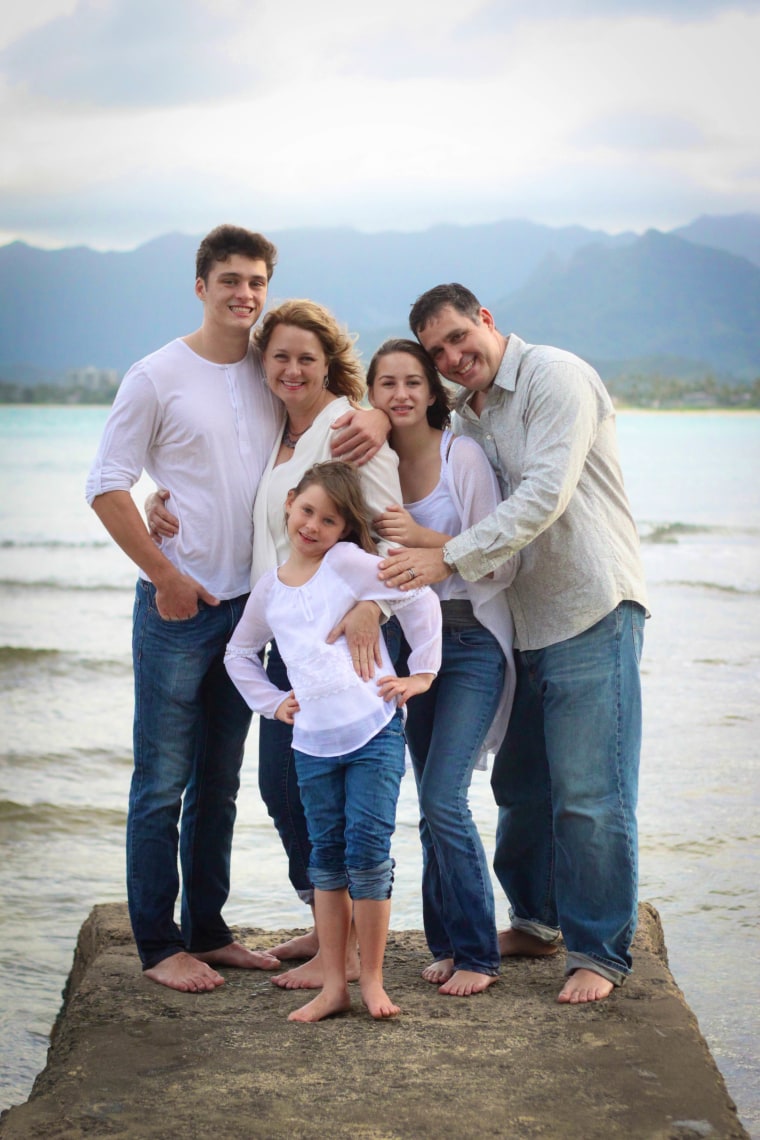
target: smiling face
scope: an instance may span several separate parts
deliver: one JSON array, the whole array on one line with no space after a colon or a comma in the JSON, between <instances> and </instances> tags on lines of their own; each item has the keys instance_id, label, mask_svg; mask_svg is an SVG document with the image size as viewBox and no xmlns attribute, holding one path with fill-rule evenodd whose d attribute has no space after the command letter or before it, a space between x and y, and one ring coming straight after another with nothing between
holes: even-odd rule
<instances>
[{"instance_id":1,"label":"smiling face","mask_svg":"<svg viewBox=\"0 0 760 1140\"><path fill-rule=\"evenodd\" d=\"M493 317L487 309L481 309L479 323L447 304L442 307L418 332L418 339L433 361L438 371L447 379L473 391L484 391L490 387L498 371L507 341L495 328Z\"/></svg>"},{"instance_id":2,"label":"smiling face","mask_svg":"<svg viewBox=\"0 0 760 1140\"><path fill-rule=\"evenodd\" d=\"M268 284L267 267L264 259L252 259L240 254L234 254L224 261L217 261L212 264L205 280L200 277L196 280L195 292L204 305L204 326L216 332L248 334L263 310L266 301Z\"/></svg>"},{"instance_id":3,"label":"smiling face","mask_svg":"<svg viewBox=\"0 0 760 1140\"><path fill-rule=\"evenodd\" d=\"M279 324L273 330L267 346L263 354L263 361L267 382L271 390L285 405L289 414L306 418L319 410L327 397L331 399L324 386L324 382L328 369L328 360L317 334L293 325Z\"/></svg>"},{"instance_id":4,"label":"smiling face","mask_svg":"<svg viewBox=\"0 0 760 1140\"><path fill-rule=\"evenodd\" d=\"M286 503L287 531L293 551L305 558L319 559L348 533L350 529L331 498L319 484L311 484L299 493L289 492Z\"/></svg>"},{"instance_id":5,"label":"smiling face","mask_svg":"<svg viewBox=\"0 0 760 1140\"><path fill-rule=\"evenodd\" d=\"M427 409L435 402L423 367L411 354L404 352L392 352L379 358L372 383L368 393L371 404L386 413L394 430L401 430L427 420Z\"/></svg>"}]
</instances>

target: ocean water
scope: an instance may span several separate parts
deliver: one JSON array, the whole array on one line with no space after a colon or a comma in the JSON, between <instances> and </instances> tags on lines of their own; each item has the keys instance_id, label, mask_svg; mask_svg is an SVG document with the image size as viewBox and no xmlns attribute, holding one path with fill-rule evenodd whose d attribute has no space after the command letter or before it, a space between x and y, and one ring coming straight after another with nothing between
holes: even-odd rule
<instances>
[{"instance_id":1,"label":"ocean water","mask_svg":"<svg viewBox=\"0 0 760 1140\"><path fill-rule=\"evenodd\" d=\"M760 895L760 707L760 414L622 412L617 423L628 490L640 529L653 615L647 626L643 666L645 725L640 795L641 897L657 906L663 921L672 971L698 1021L748 1130L760 1138L760 1083L755 959ZM129 651L134 569L108 538L83 498L84 479L106 415L104 408L2 407L0 413L0 679L2 698L0 757L0 1109L24 1100L45 1060L49 1032L59 1007L79 928L94 904L125 899L123 838L131 759L131 672ZM256 789L256 750L253 732L246 754L235 841L229 921L272 928L308 925L309 915L288 886L284 858ZM396 929L421 928L418 887L420 868L413 779L404 779L394 849L397 867L392 924ZM495 814L486 773L475 773L472 804L488 849L493 845ZM497 887L500 923L506 923L506 903Z\"/></svg>"}]
</instances>

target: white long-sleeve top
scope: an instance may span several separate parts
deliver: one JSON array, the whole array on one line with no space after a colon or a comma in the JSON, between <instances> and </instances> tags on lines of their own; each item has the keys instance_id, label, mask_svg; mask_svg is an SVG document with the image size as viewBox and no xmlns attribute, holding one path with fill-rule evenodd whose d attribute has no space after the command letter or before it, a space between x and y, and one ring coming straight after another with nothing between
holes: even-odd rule
<instances>
[{"instance_id":1,"label":"white long-sleeve top","mask_svg":"<svg viewBox=\"0 0 760 1140\"><path fill-rule=\"evenodd\" d=\"M256 491L271 450L282 431L283 410L265 382L259 354L252 346L238 363L217 364L199 356L181 338L175 340L131 366L120 385L87 480L86 497L90 505L96 496L116 490L131 490L145 469L158 486L171 489L171 510L180 519L179 534L161 541L161 550L179 570L198 580L215 596L224 600L249 592L253 534L252 510Z\"/></svg>"},{"instance_id":2,"label":"white long-sleeve top","mask_svg":"<svg viewBox=\"0 0 760 1140\"><path fill-rule=\"evenodd\" d=\"M228 673L251 709L271 719L287 694L269 682L258 653L274 637L300 707L294 721L293 748L315 756L344 755L362 746L388 723L396 711L396 701L384 701L378 691L376 678L363 681L355 672L345 637L327 645L326 637L341 618L359 601L383 599L397 615L411 649L409 673L438 673L441 659L441 608L435 593L427 587L405 593L388 587L378 579L378 558L345 541L329 549L314 575L300 587L287 586L280 581L275 568L258 580L226 651L225 662ZM376 677L396 674L381 638L382 666Z\"/></svg>"}]
</instances>

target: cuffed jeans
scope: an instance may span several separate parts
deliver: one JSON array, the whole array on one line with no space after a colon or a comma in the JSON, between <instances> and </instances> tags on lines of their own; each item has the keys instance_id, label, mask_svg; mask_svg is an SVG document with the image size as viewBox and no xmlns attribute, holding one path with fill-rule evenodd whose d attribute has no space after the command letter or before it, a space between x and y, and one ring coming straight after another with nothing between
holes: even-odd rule
<instances>
[{"instance_id":1,"label":"cuffed jeans","mask_svg":"<svg viewBox=\"0 0 760 1140\"><path fill-rule=\"evenodd\" d=\"M636 811L641 734L641 697L639 668L643 643L645 611L635 602L623 602L610 614L580 635L540 650L516 652L517 688L507 735L493 767L492 786L499 809L494 870L510 901L512 925L550 941L561 931L568 951L566 971L588 967L619 986L631 971L630 945L636 926L638 867Z\"/></svg>"},{"instance_id":2,"label":"cuffed jeans","mask_svg":"<svg viewBox=\"0 0 760 1140\"><path fill-rule=\"evenodd\" d=\"M493 892L486 855L469 807L468 794L474 768L499 702L504 680L505 658L493 635L473 619L463 625L447 619L444 607L441 669L429 690L408 702L407 739L418 788L421 815L419 827L423 853L422 890L423 921L428 946L435 959L453 958L455 968L496 976L500 963Z\"/></svg>"},{"instance_id":3,"label":"cuffed jeans","mask_svg":"<svg viewBox=\"0 0 760 1140\"><path fill-rule=\"evenodd\" d=\"M228 944L233 936L220 914L229 894L231 846L244 745L252 714L226 673L223 662L224 650L243 611L246 595L210 607L201 602L196 616L179 622L162 620L155 606L155 586L141 579L137 585L133 626L133 659L135 682L134 759L127 828L127 884L130 917L140 957L145 969L180 951L207 952ZM181 930L174 921L174 910L179 889L178 848L182 872Z\"/></svg>"},{"instance_id":4,"label":"cuffed jeans","mask_svg":"<svg viewBox=\"0 0 760 1140\"><path fill-rule=\"evenodd\" d=\"M319 757L295 751L295 760L312 848L309 869L312 882L317 889L328 891L347 888L352 899L390 899L393 879L393 861L390 857L391 838L395 829L396 809L401 781L405 768L405 745L402 714L399 709L388 724L364 745L346 755Z\"/></svg>"},{"instance_id":5,"label":"cuffed jeans","mask_svg":"<svg viewBox=\"0 0 760 1140\"><path fill-rule=\"evenodd\" d=\"M308 870L311 850L306 819L301 799L292 745L292 727L278 720L261 717L259 725L259 763L258 768L259 790L267 810L275 825L287 856L290 881L300 898L310 906L313 902L313 887ZM270 645L266 669L269 680L281 690L290 692L291 688L285 665L273 640ZM391 659L394 663L399 653L401 633L397 619L392 618L381 627Z\"/></svg>"}]
</instances>

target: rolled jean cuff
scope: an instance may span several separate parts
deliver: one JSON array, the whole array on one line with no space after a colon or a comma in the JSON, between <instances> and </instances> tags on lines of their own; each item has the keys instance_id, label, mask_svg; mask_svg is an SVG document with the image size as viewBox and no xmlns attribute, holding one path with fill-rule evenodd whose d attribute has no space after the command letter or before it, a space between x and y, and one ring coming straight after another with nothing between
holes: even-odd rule
<instances>
[{"instance_id":1,"label":"rolled jean cuff","mask_svg":"<svg viewBox=\"0 0 760 1140\"><path fill-rule=\"evenodd\" d=\"M373 868L364 868L348 867L349 891L352 900L360 900L367 899L379 901L385 900L391 897L395 862L392 858L388 858Z\"/></svg>"},{"instance_id":2,"label":"rolled jean cuff","mask_svg":"<svg viewBox=\"0 0 760 1140\"><path fill-rule=\"evenodd\" d=\"M624 985L630 973L601 962L592 956L575 952L568 952L565 967L566 976L578 969L589 969L612 983L617 987Z\"/></svg>"},{"instance_id":3,"label":"rolled jean cuff","mask_svg":"<svg viewBox=\"0 0 760 1140\"><path fill-rule=\"evenodd\" d=\"M543 942L549 944L556 942L560 937L560 933L559 929L550 927L532 920L522 918L518 916L511 910L509 914L511 927L531 935Z\"/></svg>"},{"instance_id":4,"label":"rolled jean cuff","mask_svg":"<svg viewBox=\"0 0 760 1140\"><path fill-rule=\"evenodd\" d=\"M314 903L314 889L313 886L307 889L298 889L296 893L300 900L308 906L313 907Z\"/></svg>"},{"instance_id":5,"label":"rolled jean cuff","mask_svg":"<svg viewBox=\"0 0 760 1140\"><path fill-rule=\"evenodd\" d=\"M315 888L322 891L345 890L348 886L348 878L345 867L340 867L335 869L321 868L309 864L309 874ZM301 891L298 896L301 897Z\"/></svg>"}]
</instances>

